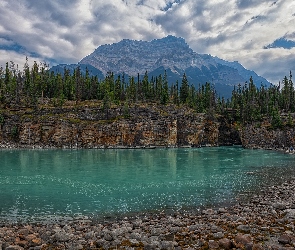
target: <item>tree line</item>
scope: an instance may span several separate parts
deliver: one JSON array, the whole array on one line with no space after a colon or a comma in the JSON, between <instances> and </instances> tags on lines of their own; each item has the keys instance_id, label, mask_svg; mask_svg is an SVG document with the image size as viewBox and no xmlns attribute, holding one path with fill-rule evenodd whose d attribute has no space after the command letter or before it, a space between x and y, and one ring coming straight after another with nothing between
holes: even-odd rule
<instances>
[{"instance_id":1,"label":"tree line","mask_svg":"<svg viewBox=\"0 0 295 250\"><path fill-rule=\"evenodd\" d=\"M249 80L244 86L239 85L233 90L229 105L232 109L236 110L236 120L237 120L243 123L249 123L257 121L263 121L266 117L270 120L273 127L281 127L283 124L281 117L282 114L287 115L288 119L285 125L293 126L293 120L291 113L295 113L295 92L293 83L292 78L292 72L290 71L289 77L285 76L282 82L277 85L271 85L267 88L262 85L259 89L254 83L252 77Z\"/></svg>"},{"instance_id":2,"label":"tree line","mask_svg":"<svg viewBox=\"0 0 295 250\"><path fill-rule=\"evenodd\" d=\"M289 77L285 76L282 82L277 85L272 85L268 87L262 85L258 88L254 83L252 77L246 83L235 86L232 92L232 97L226 100L218 95L213 85L207 82L196 87L189 82L184 72L181 82L168 83L167 74L149 77L147 72L141 77L127 76L123 74L116 76L111 72L106 75L104 79L100 79L96 76L91 75L88 68L83 75L79 66L72 72L65 67L63 73L58 73L51 71L46 63L35 63L30 67L27 60L24 66L21 70L12 62L6 63L5 68L0 67L0 103L5 106L32 106L38 109L38 100L45 98L55 99L57 105L62 106L65 101L70 100L78 102L88 100L101 100L104 107L107 108L113 104L120 105L129 105L133 103L158 103L164 105L170 104L179 105L186 105L200 113L217 114L229 115L229 110L232 110L231 114L236 121L243 123L258 121L267 118L271 119L273 125L278 127L281 125L280 116L281 112L290 113L295 112L295 104L294 100L295 94L291 71Z\"/></svg>"}]
</instances>

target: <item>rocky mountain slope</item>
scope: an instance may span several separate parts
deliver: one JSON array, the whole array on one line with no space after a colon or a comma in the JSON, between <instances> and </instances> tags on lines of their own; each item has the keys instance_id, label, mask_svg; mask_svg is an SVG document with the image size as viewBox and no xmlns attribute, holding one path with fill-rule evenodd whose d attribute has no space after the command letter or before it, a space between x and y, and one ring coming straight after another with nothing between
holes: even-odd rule
<instances>
[{"instance_id":1,"label":"rocky mountain slope","mask_svg":"<svg viewBox=\"0 0 295 250\"><path fill-rule=\"evenodd\" d=\"M125 39L117 43L99 46L95 51L81 60L76 66L88 66L92 68L91 73L97 75L106 75L108 71L116 74L120 74L124 73L130 76L144 75L147 70L149 76L154 76L163 75L166 69L169 82L181 81L184 72L186 74L189 82L197 87L201 84L208 82L214 84L217 91L225 97L229 97L234 85L243 84L252 76L257 86L270 84L267 80L262 77L258 76L255 72L245 69L242 65L237 62L228 62L213 56L206 54L198 54L192 50L183 38L179 38L169 35L167 37L150 41L138 41ZM59 65L52 68L52 70L62 72L66 65ZM69 68L73 68L74 65L70 65Z\"/></svg>"}]
</instances>

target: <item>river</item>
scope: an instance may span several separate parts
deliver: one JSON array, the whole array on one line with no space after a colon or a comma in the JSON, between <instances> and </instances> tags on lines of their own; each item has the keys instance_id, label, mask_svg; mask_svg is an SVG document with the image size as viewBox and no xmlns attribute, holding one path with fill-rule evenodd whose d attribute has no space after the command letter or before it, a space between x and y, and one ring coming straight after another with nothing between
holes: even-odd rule
<instances>
[{"instance_id":1,"label":"river","mask_svg":"<svg viewBox=\"0 0 295 250\"><path fill-rule=\"evenodd\" d=\"M210 148L181 148L159 149L125 149L51 150L10 150L6 149L0 151L0 220L12 222L29 221L42 221L83 216L108 216L149 211L172 211L190 209L197 209L203 206L214 206L231 202L235 200L237 196L259 191L261 185L273 185L295 175L294 166L295 156L272 151L243 149L242 147L214 147Z\"/></svg>"}]
</instances>

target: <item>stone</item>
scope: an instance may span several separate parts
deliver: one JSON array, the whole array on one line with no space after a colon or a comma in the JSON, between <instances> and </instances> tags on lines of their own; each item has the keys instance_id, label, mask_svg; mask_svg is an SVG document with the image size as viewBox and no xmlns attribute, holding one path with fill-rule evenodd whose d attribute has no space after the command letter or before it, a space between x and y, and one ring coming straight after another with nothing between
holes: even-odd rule
<instances>
[{"instance_id":1,"label":"stone","mask_svg":"<svg viewBox=\"0 0 295 250\"><path fill-rule=\"evenodd\" d=\"M57 232L53 235L53 239L58 242L66 242L70 240L71 239L71 235L62 230Z\"/></svg>"},{"instance_id":2,"label":"stone","mask_svg":"<svg viewBox=\"0 0 295 250\"><path fill-rule=\"evenodd\" d=\"M104 233L104 239L108 241L112 241L113 239L112 235L110 233L106 233L105 235Z\"/></svg>"},{"instance_id":3,"label":"stone","mask_svg":"<svg viewBox=\"0 0 295 250\"><path fill-rule=\"evenodd\" d=\"M24 248L20 246L16 245L9 245L9 246L4 249L7 250L24 250Z\"/></svg>"},{"instance_id":4,"label":"stone","mask_svg":"<svg viewBox=\"0 0 295 250\"><path fill-rule=\"evenodd\" d=\"M218 211L218 213L227 213L228 211L224 208L219 208Z\"/></svg>"},{"instance_id":5,"label":"stone","mask_svg":"<svg viewBox=\"0 0 295 250\"><path fill-rule=\"evenodd\" d=\"M159 247L160 243L159 241L153 241L149 244L148 245L152 248L150 249L155 249Z\"/></svg>"},{"instance_id":6,"label":"stone","mask_svg":"<svg viewBox=\"0 0 295 250\"><path fill-rule=\"evenodd\" d=\"M247 243L244 248L246 250L252 250L253 248L253 243L251 242L252 243Z\"/></svg>"},{"instance_id":7,"label":"stone","mask_svg":"<svg viewBox=\"0 0 295 250\"><path fill-rule=\"evenodd\" d=\"M291 242L291 239L289 235L285 234L281 235L278 239L278 242L285 245L288 244L292 243Z\"/></svg>"},{"instance_id":8,"label":"stone","mask_svg":"<svg viewBox=\"0 0 295 250\"><path fill-rule=\"evenodd\" d=\"M207 210L203 210L202 213L206 215L211 215L215 214L215 211L212 209L205 209Z\"/></svg>"},{"instance_id":9,"label":"stone","mask_svg":"<svg viewBox=\"0 0 295 250\"><path fill-rule=\"evenodd\" d=\"M252 242L251 236L248 234L239 234L235 237L235 241L237 244L242 243L240 244L245 245Z\"/></svg>"},{"instance_id":10,"label":"stone","mask_svg":"<svg viewBox=\"0 0 295 250\"><path fill-rule=\"evenodd\" d=\"M67 247L68 249L75 250L83 250L84 249L82 245L77 243L70 243Z\"/></svg>"},{"instance_id":11,"label":"stone","mask_svg":"<svg viewBox=\"0 0 295 250\"><path fill-rule=\"evenodd\" d=\"M40 250L44 249L44 247L42 244L41 246L37 246L29 248L29 250Z\"/></svg>"},{"instance_id":12,"label":"stone","mask_svg":"<svg viewBox=\"0 0 295 250\"><path fill-rule=\"evenodd\" d=\"M222 249L228 250L232 248L233 246L232 241L226 238L222 238L224 239L220 239L218 242L221 248L224 248Z\"/></svg>"},{"instance_id":13,"label":"stone","mask_svg":"<svg viewBox=\"0 0 295 250\"><path fill-rule=\"evenodd\" d=\"M100 248L104 246L106 242L106 240L102 239L100 239L95 242L96 247Z\"/></svg>"},{"instance_id":14,"label":"stone","mask_svg":"<svg viewBox=\"0 0 295 250\"><path fill-rule=\"evenodd\" d=\"M154 236L159 236L162 232L163 230L160 228L152 228L151 231L151 235Z\"/></svg>"},{"instance_id":15,"label":"stone","mask_svg":"<svg viewBox=\"0 0 295 250\"><path fill-rule=\"evenodd\" d=\"M47 231L46 232L40 235L40 237L43 241L47 242L51 237L51 232Z\"/></svg>"},{"instance_id":16,"label":"stone","mask_svg":"<svg viewBox=\"0 0 295 250\"><path fill-rule=\"evenodd\" d=\"M112 230L112 236L115 238L119 236L123 236L125 234L129 231L127 227L122 227L117 229L116 228L113 232Z\"/></svg>"},{"instance_id":17,"label":"stone","mask_svg":"<svg viewBox=\"0 0 295 250\"><path fill-rule=\"evenodd\" d=\"M147 244L144 246L144 250L153 250L156 248L151 244Z\"/></svg>"},{"instance_id":18,"label":"stone","mask_svg":"<svg viewBox=\"0 0 295 250\"><path fill-rule=\"evenodd\" d=\"M94 231L92 231L87 233L86 233L84 237L85 237L86 240L92 239L96 236L95 235Z\"/></svg>"},{"instance_id":19,"label":"stone","mask_svg":"<svg viewBox=\"0 0 295 250\"><path fill-rule=\"evenodd\" d=\"M250 228L249 225L239 225L237 228L237 230L242 232L246 233L250 232Z\"/></svg>"},{"instance_id":20,"label":"stone","mask_svg":"<svg viewBox=\"0 0 295 250\"><path fill-rule=\"evenodd\" d=\"M286 209L286 204L277 202L277 203L272 204L272 205L275 209L282 210Z\"/></svg>"},{"instance_id":21,"label":"stone","mask_svg":"<svg viewBox=\"0 0 295 250\"><path fill-rule=\"evenodd\" d=\"M25 237L25 238L27 241L31 241L37 238L38 237L34 234L30 234Z\"/></svg>"},{"instance_id":22,"label":"stone","mask_svg":"<svg viewBox=\"0 0 295 250\"><path fill-rule=\"evenodd\" d=\"M18 233L20 235L22 235L27 236L30 232L27 228L23 228L19 230Z\"/></svg>"},{"instance_id":23,"label":"stone","mask_svg":"<svg viewBox=\"0 0 295 250\"><path fill-rule=\"evenodd\" d=\"M138 233L134 233L134 232L130 234L130 239L135 239L139 241L141 240L142 236L142 235Z\"/></svg>"},{"instance_id":24,"label":"stone","mask_svg":"<svg viewBox=\"0 0 295 250\"><path fill-rule=\"evenodd\" d=\"M245 207L243 210L243 212L249 213L253 211L249 208Z\"/></svg>"},{"instance_id":25,"label":"stone","mask_svg":"<svg viewBox=\"0 0 295 250\"><path fill-rule=\"evenodd\" d=\"M219 249L219 245L218 242L217 242L213 240L209 240L208 245L209 249Z\"/></svg>"},{"instance_id":26,"label":"stone","mask_svg":"<svg viewBox=\"0 0 295 250\"><path fill-rule=\"evenodd\" d=\"M253 244L252 250L264 250L263 246L260 244Z\"/></svg>"},{"instance_id":27,"label":"stone","mask_svg":"<svg viewBox=\"0 0 295 250\"><path fill-rule=\"evenodd\" d=\"M135 245L135 246L139 244L139 241L135 239L131 239L129 240L131 244L131 245Z\"/></svg>"},{"instance_id":28,"label":"stone","mask_svg":"<svg viewBox=\"0 0 295 250\"><path fill-rule=\"evenodd\" d=\"M160 244L160 249L165 249L170 250L174 249L174 243L170 241L161 241Z\"/></svg>"},{"instance_id":29,"label":"stone","mask_svg":"<svg viewBox=\"0 0 295 250\"><path fill-rule=\"evenodd\" d=\"M214 233L213 236L215 239L220 239L224 237L224 233L220 232L216 232L218 233Z\"/></svg>"},{"instance_id":30,"label":"stone","mask_svg":"<svg viewBox=\"0 0 295 250\"><path fill-rule=\"evenodd\" d=\"M190 226L189 227L189 231L194 231L199 230L200 226L198 225L192 225ZM178 231L174 231L174 232L178 232L182 229L178 228L177 227Z\"/></svg>"},{"instance_id":31,"label":"stone","mask_svg":"<svg viewBox=\"0 0 295 250\"><path fill-rule=\"evenodd\" d=\"M295 219L295 209L289 209L285 212L287 212L285 216L283 217L286 219Z\"/></svg>"},{"instance_id":32,"label":"stone","mask_svg":"<svg viewBox=\"0 0 295 250\"><path fill-rule=\"evenodd\" d=\"M166 234L164 237L166 241L174 241L175 237L175 235L173 234Z\"/></svg>"}]
</instances>

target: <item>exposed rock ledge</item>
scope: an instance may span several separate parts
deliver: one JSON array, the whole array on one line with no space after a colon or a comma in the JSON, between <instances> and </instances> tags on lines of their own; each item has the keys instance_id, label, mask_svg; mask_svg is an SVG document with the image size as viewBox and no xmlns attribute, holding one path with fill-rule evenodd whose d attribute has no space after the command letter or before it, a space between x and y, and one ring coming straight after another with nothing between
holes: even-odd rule
<instances>
[{"instance_id":1,"label":"exposed rock ledge","mask_svg":"<svg viewBox=\"0 0 295 250\"><path fill-rule=\"evenodd\" d=\"M44 108L37 111L26 109L2 110L2 116L4 120L0 126L0 142L2 148L97 148L142 148L165 147L192 147L241 144L238 131L234 129L234 126L221 117L209 118L207 115L196 113L192 110L185 108L178 108L174 106L135 106L126 108L120 107L105 109L99 106L92 107L77 107L77 106L58 108Z\"/></svg>"},{"instance_id":2,"label":"exposed rock ledge","mask_svg":"<svg viewBox=\"0 0 295 250\"><path fill-rule=\"evenodd\" d=\"M268 126L264 126L250 125L245 125L240 131L240 135L242 144L245 148L262 149L277 150L285 152L294 152L293 147L294 149L295 143L295 128L291 126L285 126L281 128L273 129Z\"/></svg>"}]
</instances>

